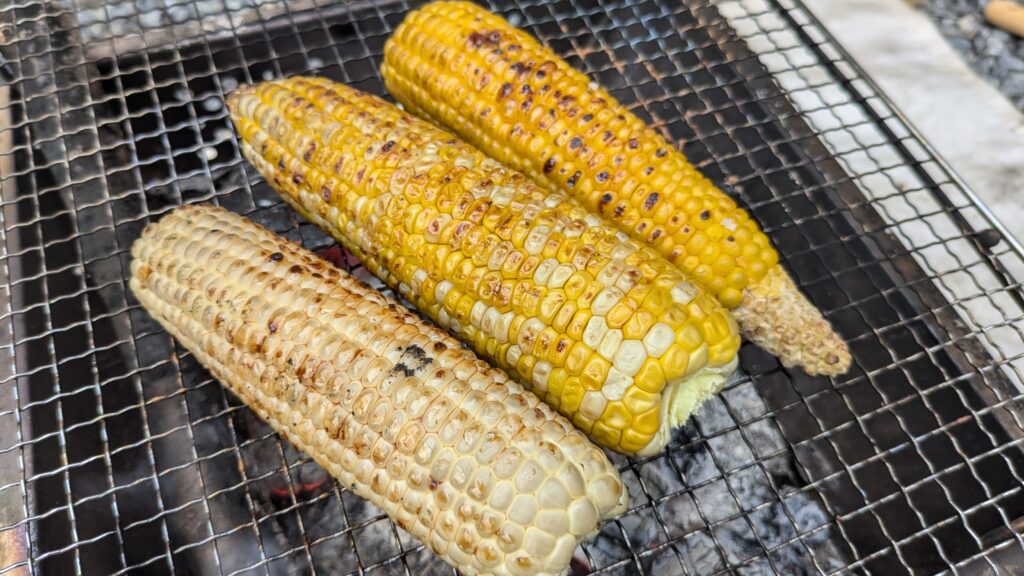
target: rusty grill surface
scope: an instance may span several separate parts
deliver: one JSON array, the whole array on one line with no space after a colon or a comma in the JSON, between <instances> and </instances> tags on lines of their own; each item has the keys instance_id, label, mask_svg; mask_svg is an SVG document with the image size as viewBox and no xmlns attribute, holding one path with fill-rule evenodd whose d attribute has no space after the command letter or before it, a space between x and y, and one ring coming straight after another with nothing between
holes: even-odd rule
<instances>
[{"instance_id":1,"label":"rusty grill surface","mask_svg":"<svg viewBox=\"0 0 1024 576\"><path fill-rule=\"evenodd\" d=\"M1024 251L910 129L797 0L495 0L491 7L532 32L670 137L715 181L737 195L770 234L800 284L849 341L856 360L851 373L832 381L785 369L754 345L743 345L740 372L676 437L666 453L645 460L614 457L630 490L633 507L577 552L572 573L631 574L1018 573L1024 557L1024 456L1021 452ZM404 0L277 3L258 0L16 0L0 7L0 427L0 574L200 573L243 574L449 574L453 572L375 509L345 491L238 403L142 311L125 287L130 244L145 225L183 202L215 201L298 241L362 275L365 271L281 203L240 154L222 101L238 83L315 72L375 93L384 91L377 71L383 42L412 5Z\"/></svg>"}]
</instances>

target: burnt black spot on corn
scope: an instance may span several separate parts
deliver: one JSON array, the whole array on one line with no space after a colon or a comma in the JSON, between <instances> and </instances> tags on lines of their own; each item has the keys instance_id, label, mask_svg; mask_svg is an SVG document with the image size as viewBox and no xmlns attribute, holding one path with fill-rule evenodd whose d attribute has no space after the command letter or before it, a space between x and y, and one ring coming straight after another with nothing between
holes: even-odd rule
<instances>
[{"instance_id":1,"label":"burnt black spot on corn","mask_svg":"<svg viewBox=\"0 0 1024 576\"><path fill-rule=\"evenodd\" d=\"M383 77L390 93L403 104L455 131L493 157L523 172L548 189L564 191L596 211L604 194L612 190L631 200L615 217L616 226L640 241L651 241L636 234L635 223L646 217L664 224L676 213L684 216L666 227L654 247L736 313L746 334L781 358L786 366L799 365L814 375L844 373L851 362L847 347L813 305L802 295L786 271L779 266L777 253L766 235L736 202L701 174L655 130L646 125L605 91L533 38L501 18L470 2L435 1L409 14L385 46ZM605 123L602 134L583 134L583 147L605 158L604 162L582 162L565 172L542 170L546 155L571 158L571 142L557 141L559 130L576 122L556 100L557 113L554 117L513 110L483 119L473 118L472 110L497 98L493 91L484 91L471 100L450 97L455 88L464 85L467 67L482 66L502 74L500 67L486 61L478 51L465 57L458 51L478 25L501 32L500 45L513 42L521 47L515 59L542 63L535 72L554 90L573 97L575 106ZM660 190L660 199L654 213L644 214L644 200L620 189L625 184ZM713 207L713 214L695 234L684 237L678 233L683 224L700 221L700 212ZM516 140L507 139L503 126L520 123L526 128ZM601 183L596 176L606 170L612 177ZM723 241L731 233L736 242ZM584 169L577 178L574 168Z\"/></svg>"}]
</instances>

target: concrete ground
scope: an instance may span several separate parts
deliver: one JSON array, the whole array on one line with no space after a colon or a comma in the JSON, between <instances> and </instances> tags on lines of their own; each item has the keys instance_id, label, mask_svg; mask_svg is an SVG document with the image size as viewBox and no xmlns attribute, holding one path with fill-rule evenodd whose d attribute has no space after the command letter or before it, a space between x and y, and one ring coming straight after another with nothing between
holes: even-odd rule
<instances>
[{"instance_id":1,"label":"concrete ground","mask_svg":"<svg viewBox=\"0 0 1024 576\"><path fill-rule=\"evenodd\" d=\"M1007 228L1019 239L1024 239L1024 205L1019 194L1024 184L1024 116L1001 92L978 76L945 40L929 17L901 0L804 0L806 4L925 137L988 205Z\"/></svg>"}]
</instances>

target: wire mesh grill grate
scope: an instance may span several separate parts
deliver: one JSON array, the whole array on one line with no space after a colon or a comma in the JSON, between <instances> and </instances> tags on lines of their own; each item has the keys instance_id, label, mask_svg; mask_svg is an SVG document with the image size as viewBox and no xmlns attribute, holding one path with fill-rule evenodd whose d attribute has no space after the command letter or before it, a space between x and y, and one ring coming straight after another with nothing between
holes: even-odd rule
<instances>
[{"instance_id":1,"label":"wire mesh grill grate","mask_svg":"<svg viewBox=\"0 0 1024 576\"><path fill-rule=\"evenodd\" d=\"M1013 573L1024 555L1021 437L1024 255L795 0L693 0L495 0L492 7L528 29L678 143L710 177L736 194L768 231L800 284L851 342L856 367L835 382L789 371L752 345L741 350L742 372L682 430L665 453L645 460L614 457L630 490L632 508L579 550L572 569L578 574L835 573ZM453 572L376 510L341 489L231 397L153 322L125 289L129 245L147 223L183 202L215 201L364 274L321 233L286 209L239 153L222 100L239 83L301 73L319 73L381 94L377 67L383 42L411 6L405 0L279 3L256 0L70 0L14 3L0 9L0 161L0 574L40 573L449 574Z\"/></svg>"}]
</instances>

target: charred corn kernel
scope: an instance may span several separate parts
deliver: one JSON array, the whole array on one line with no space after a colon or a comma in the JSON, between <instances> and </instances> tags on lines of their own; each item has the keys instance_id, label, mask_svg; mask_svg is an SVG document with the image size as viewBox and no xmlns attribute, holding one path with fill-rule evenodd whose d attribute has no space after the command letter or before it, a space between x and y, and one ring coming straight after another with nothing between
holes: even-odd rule
<instances>
[{"instance_id":1,"label":"charred corn kernel","mask_svg":"<svg viewBox=\"0 0 1024 576\"><path fill-rule=\"evenodd\" d=\"M713 335L716 340L685 338L694 349L715 350L716 364L696 362L702 357L689 355L686 376L662 365L663 395L702 373L701 387L726 378L734 367L739 338L731 317L709 294L698 291L685 302L674 302L673 290L689 281L665 259L598 219L565 195L547 193L530 181L441 130L408 115L377 98L323 79L295 78L241 88L228 99L230 113L242 140L242 151L289 204L344 244L374 273L430 317L528 385L589 431L601 417L596 397L584 405L583 391L603 391L617 362L625 379L614 380L612 389L627 384L648 356L646 339L660 347L663 336L656 326L669 326L669 342L681 341L685 329ZM656 452L669 440L669 428L650 433L644 453ZM623 330L640 308L648 315L631 325L628 345ZM681 422L688 415L675 415L673 406L665 405L665 421ZM655 293L658 306L643 306Z\"/></svg>"},{"instance_id":2,"label":"charred corn kernel","mask_svg":"<svg viewBox=\"0 0 1024 576\"><path fill-rule=\"evenodd\" d=\"M588 284L593 280L588 278L589 275L585 272L577 269L567 281L564 288L567 296L570 300L574 300L580 297Z\"/></svg>"},{"instance_id":3,"label":"charred corn kernel","mask_svg":"<svg viewBox=\"0 0 1024 576\"><path fill-rule=\"evenodd\" d=\"M382 73L389 92L414 113L444 125L495 158L512 166L553 192L569 194L637 240L646 243L695 278L726 307L735 309L744 334L780 357L785 365L801 366L811 374L839 374L849 369L849 350L816 308L803 296L781 265L768 239L744 210L700 173L662 135L646 125L610 95L533 38L492 13L467 1L436 1L410 13L385 45Z\"/></svg>"},{"instance_id":4,"label":"charred corn kernel","mask_svg":"<svg viewBox=\"0 0 1024 576\"><path fill-rule=\"evenodd\" d=\"M385 511L391 518L464 574L562 574L568 569L572 549L581 539L597 532L600 520L625 510L627 494L612 463L565 419L445 334L313 254L236 215L210 206L181 207L147 228L133 245L130 287L143 306L207 368L270 425L336 477L346 487ZM504 469L511 472L512 481L498 483ZM488 432L478 443L473 428ZM461 456L472 445L473 457ZM528 571L518 560L530 559Z\"/></svg>"}]
</instances>

